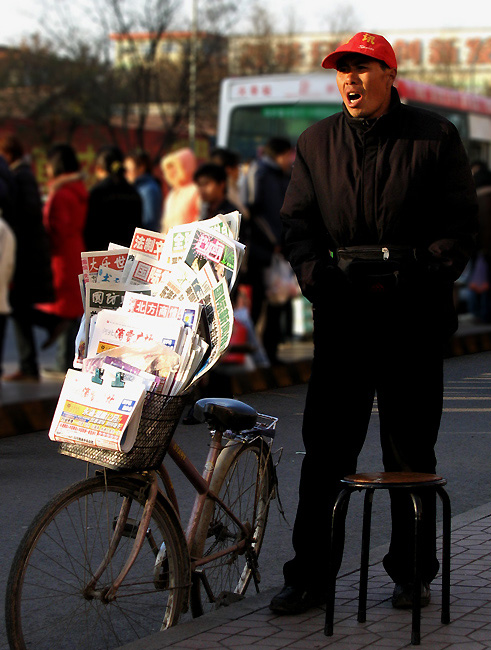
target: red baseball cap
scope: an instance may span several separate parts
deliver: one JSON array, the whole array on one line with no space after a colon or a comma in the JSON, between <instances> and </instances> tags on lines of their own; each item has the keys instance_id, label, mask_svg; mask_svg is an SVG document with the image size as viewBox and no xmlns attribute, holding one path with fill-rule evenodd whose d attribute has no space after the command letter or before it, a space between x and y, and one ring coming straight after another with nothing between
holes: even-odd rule
<instances>
[{"instance_id":1,"label":"red baseball cap","mask_svg":"<svg viewBox=\"0 0 491 650\"><path fill-rule=\"evenodd\" d=\"M321 65L326 69L335 68L338 60L347 53L355 53L364 55L384 62L391 68L397 69L397 63L395 54L393 49L389 42L381 35L364 32L359 32L352 37L345 43L341 45L335 50L324 58Z\"/></svg>"}]
</instances>

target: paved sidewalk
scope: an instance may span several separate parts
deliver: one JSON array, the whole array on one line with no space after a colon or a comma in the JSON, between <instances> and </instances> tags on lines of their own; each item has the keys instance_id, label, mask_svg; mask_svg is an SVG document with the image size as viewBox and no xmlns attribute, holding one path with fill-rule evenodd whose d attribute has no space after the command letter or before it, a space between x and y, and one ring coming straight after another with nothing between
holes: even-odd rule
<instances>
[{"instance_id":1,"label":"paved sidewalk","mask_svg":"<svg viewBox=\"0 0 491 650\"><path fill-rule=\"evenodd\" d=\"M314 609L300 616L277 616L269 611L268 604L275 590L247 598L241 602L203 617L122 647L126 650L159 650L165 648L184 650L195 648L203 650L235 649L240 650L267 650L271 649L319 650L325 648L336 650L398 650L411 647L411 612L392 609L390 601L393 586L382 568L381 560L387 547L380 547L371 551L371 564L369 576L367 622L363 624L357 623L358 570L352 566L338 578L335 616L334 637L324 637L324 610ZM438 577L432 585L432 603L422 610L421 631L421 647L433 650L479 650L491 647L491 503L452 518L451 622L449 626L440 623L440 582Z\"/></svg>"}]
</instances>

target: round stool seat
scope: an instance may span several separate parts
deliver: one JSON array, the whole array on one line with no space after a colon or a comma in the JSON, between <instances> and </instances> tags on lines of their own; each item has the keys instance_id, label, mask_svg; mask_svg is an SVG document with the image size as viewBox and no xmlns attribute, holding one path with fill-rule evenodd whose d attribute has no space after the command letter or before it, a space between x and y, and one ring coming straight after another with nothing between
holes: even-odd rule
<instances>
[{"instance_id":1,"label":"round stool seat","mask_svg":"<svg viewBox=\"0 0 491 650\"><path fill-rule=\"evenodd\" d=\"M354 488L406 488L419 488L440 486L445 485L447 481L442 477L434 474L413 472L375 472L371 473L363 473L347 475L340 481L347 486Z\"/></svg>"}]
</instances>

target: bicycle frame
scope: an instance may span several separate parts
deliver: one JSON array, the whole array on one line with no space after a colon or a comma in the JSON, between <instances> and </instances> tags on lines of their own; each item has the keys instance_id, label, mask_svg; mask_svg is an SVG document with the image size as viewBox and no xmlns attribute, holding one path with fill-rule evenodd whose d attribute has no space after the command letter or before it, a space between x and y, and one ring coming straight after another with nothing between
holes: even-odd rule
<instances>
[{"instance_id":1,"label":"bicycle frame","mask_svg":"<svg viewBox=\"0 0 491 650\"><path fill-rule=\"evenodd\" d=\"M246 543L251 531L251 524L244 525L218 495L209 489L220 453L227 448L222 443L223 431L211 430L211 441L202 475L177 443L172 439L167 453L197 492L185 534L185 538L189 551L191 551L207 497L212 499L238 527L242 534L242 539L235 544L203 558L190 557L190 568L192 572L201 567L221 557L237 552L247 552ZM156 471L145 472L144 476L149 489L143 514L136 531L134 544L125 564L111 585L102 594L94 589L98 579L102 574L113 557L125 528L128 515L128 504L123 504L114 525L114 532L105 556L93 577L84 590L84 595L89 598L98 598L107 602L115 599L117 591L133 565L143 545L148 533L148 527L156 500L159 492L158 477L162 480L167 498L174 508L180 520L180 511L176 494L169 474L163 462ZM258 413L258 421L253 429L242 432L234 438L239 445L250 440L251 433L262 438L262 431L272 439L278 418ZM159 550L154 549L157 563ZM255 575L253 580L258 588Z\"/></svg>"},{"instance_id":2,"label":"bicycle frame","mask_svg":"<svg viewBox=\"0 0 491 650\"><path fill-rule=\"evenodd\" d=\"M245 549L246 541L250 531L236 516L224 502L209 488L218 457L224 447L221 443L223 433L214 431L202 476L176 441L172 441L167 453L195 489L197 493L185 535L189 550L191 549L206 499L210 498L219 505L241 530L244 538L235 544L204 558L191 558L191 571L220 557ZM163 463L158 470L149 474L149 493L142 517L137 530L132 550L124 566L109 588L102 594L95 591L94 587L110 561L118 545L123 532L128 514L124 503L118 516L111 541L105 557L84 590L85 594L90 597L100 597L107 602L115 599L117 590L132 567L145 540L151 515L158 494L158 475L162 479L167 496L179 516L179 509L176 495L168 472Z\"/></svg>"},{"instance_id":3,"label":"bicycle frame","mask_svg":"<svg viewBox=\"0 0 491 650\"><path fill-rule=\"evenodd\" d=\"M172 441L168 451L168 455L186 477L195 489L197 493L189 520L185 535L189 550L191 549L204 506L206 498L210 498L221 507L240 529L245 538L236 544L205 558L191 558L191 571L220 557L243 549L246 544L245 540L250 532L223 501L209 487L212 479L218 457L224 447L221 443L223 433L214 431L204 468L202 476L194 465L187 457L185 453L176 442ZM179 510L175 493L168 471L162 463L158 471L163 481L167 495L179 514Z\"/></svg>"}]
</instances>

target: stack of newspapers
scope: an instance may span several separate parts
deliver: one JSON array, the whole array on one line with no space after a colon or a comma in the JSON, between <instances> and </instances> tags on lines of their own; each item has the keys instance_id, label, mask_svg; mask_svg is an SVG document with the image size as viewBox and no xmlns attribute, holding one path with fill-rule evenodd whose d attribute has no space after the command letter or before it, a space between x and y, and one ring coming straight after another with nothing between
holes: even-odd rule
<instances>
[{"instance_id":1,"label":"stack of newspapers","mask_svg":"<svg viewBox=\"0 0 491 650\"><path fill-rule=\"evenodd\" d=\"M241 214L234 212L200 222L174 227L166 235L137 228L129 248L110 243L107 250L83 252L80 284L84 306L84 313L77 339L73 370L68 371L50 432L51 439L75 441L85 444L121 449L122 434L131 419L136 419L147 391L170 396L180 395L213 367L228 347L232 334L234 315L230 297L246 249L238 240Z\"/></svg>"},{"instance_id":2,"label":"stack of newspapers","mask_svg":"<svg viewBox=\"0 0 491 650\"><path fill-rule=\"evenodd\" d=\"M112 358L109 351L119 348L118 357L129 363L140 353L149 356L149 350L160 350L155 359L156 390L169 395L178 394L195 382L216 363L229 344L233 326L233 310L230 299L230 292L236 280L245 249L237 240L240 226L240 213L234 212L207 220L173 228L165 235L136 228L130 249L110 244L107 251L82 252L82 274L80 278L85 314L78 337L74 366L91 371L102 358ZM162 356L167 356L171 363L163 363Z\"/></svg>"}]
</instances>

